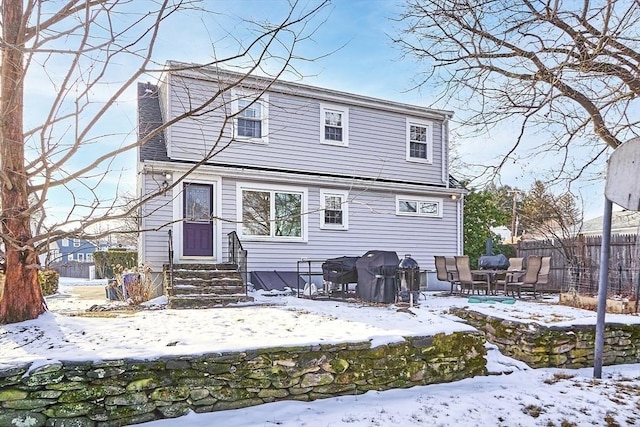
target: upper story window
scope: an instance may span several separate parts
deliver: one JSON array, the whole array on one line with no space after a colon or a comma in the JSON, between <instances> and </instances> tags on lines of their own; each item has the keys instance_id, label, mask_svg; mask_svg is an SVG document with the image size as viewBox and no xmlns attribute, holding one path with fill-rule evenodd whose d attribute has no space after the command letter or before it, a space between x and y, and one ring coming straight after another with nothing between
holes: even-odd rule
<instances>
[{"instance_id":1,"label":"upper story window","mask_svg":"<svg viewBox=\"0 0 640 427\"><path fill-rule=\"evenodd\" d=\"M81 245L80 239L73 239L73 246L76 247L80 247Z\"/></svg>"},{"instance_id":2,"label":"upper story window","mask_svg":"<svg viewBox=\"0 0 640 427\"><path fill-rule=\"evenodd\" d=\"M321 126L321 132L320 139L322 143L343 146L348 146L348 108L344 107L326 104L320 104Z\"/></svg>"},{"instance_id":3,"label":"upper story window","mask_svg":"<svg viewBox=\"0 0 640 427\"><path fill-rule=\"evenodd\" d=\"M433 149L433 126L431 122L407 119L406 138L406 160L408 161L432 163Z\"/></svg>"},{"instance_id":4,"label":"upper story window","mask_svg":"<svg viewBox=\"0 0 640 427\"><path fill-rule=\"evenodd\" d=\"M268 111L267 96L266 94L258 99L254 97L248 96L244 97L240 96L235 103L235 111L237 115L234 121L234 138L240 140L254 142L268 142Z\"/></svg>"},{"instance_id":5,"label":"upper story window","mask_svg":"<svg viewBox=\"0 0 640 427\"><path fill-rule=\"evenodd\" d=\"M77 261L82 262L84 262L85 258L84 259L84 254L82 253L78 253L77 256Z\"/></svg>"},{"instance_id":6,"label":"upper story window","mask_svg":"<svg viewBox=\"0 0 640 427\"><path fill-rule=\"evenodd\" d=\"M63 238L62 240L61 238L61 246L64 247L68 247L69 245L69 240L67 238Z\"/></svg>"},{"instance_id":7,"label":"upper story window","mask_svg":"<svg viewBox=\"0 0 640 427\"><path fill-rule=\"evenodd\" d=\"M307 215L304 215L306 203L306 191L286 188L269 188L265 186L259 186L243 187L239 184L238 191L238 196L241 203L238 208L241 221L240 232L242 237L271 240L294 240L303 241L306 237L305 232L307 219Z\"/></svg>"},{"instance_id":8,"label":"upper story window","mask_svg":"<svg viewBox=\"0 0 640 427\"><path fill-rule=\"evenodd\" d=\"M320 228L325 229L335 229L344 230L348 229L348 204L347 200L348 194L346 191L322 190L320 192L321 211L320 224Z\"/></svg>"},{"instance_id":9,"label":"upper story window","mask_svg":"<svg viewBox=\"0 0 640 427\"><path fill-rule=\"evenodd\" d=\"M413 216L434 217L442 217L442 199L396 196L396 214L399 215Z\"/></svg>"}]
</instances>

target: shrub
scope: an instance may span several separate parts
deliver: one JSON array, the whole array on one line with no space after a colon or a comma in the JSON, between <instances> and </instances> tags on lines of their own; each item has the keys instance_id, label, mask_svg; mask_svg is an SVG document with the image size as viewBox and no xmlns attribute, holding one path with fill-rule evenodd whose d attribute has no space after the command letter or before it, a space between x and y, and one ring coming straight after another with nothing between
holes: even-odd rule
<instances>
[{"instance_id":1,"label":"shrub","mask_svg":"<svg viewBox=\"0 0 640 427\"><path fill-rule=\"evenodd\" d=\"M121 248L112 248L107 251L98 251L94 253L94 261L96 268L96 278L114 278L120 272L113 270L117 265L121 266L125 269L135 268L138 262L138 256L137 252L128 250Z\"/></svg>"},{"instance_id":2,"label":"shrub","mask_svg":"<svg viewBox=\"0 0 640 427\"><path fill-rule=\"evenodd\" d=\"M42 270L38 272L38 279L42 289L43 294L46 296L54 294L58 291L59 281L59 273L54 270L46 269L48 270Z\"/></svg>"},{"instance_id":3,"label":"shrub","mask_svg":"<svg viewBox=\"0 0 640 427\"><path fill-rule=\"evenodd\" d=\"M145 265L142 265L132 269L128 269L121 265L116 265L112 267L116 275L116 279L119 289L124 290L123 298L131 305L138 305L150 299L153 291L153 285L151 277L151 268Z\"/></svg>"}]
</instances>

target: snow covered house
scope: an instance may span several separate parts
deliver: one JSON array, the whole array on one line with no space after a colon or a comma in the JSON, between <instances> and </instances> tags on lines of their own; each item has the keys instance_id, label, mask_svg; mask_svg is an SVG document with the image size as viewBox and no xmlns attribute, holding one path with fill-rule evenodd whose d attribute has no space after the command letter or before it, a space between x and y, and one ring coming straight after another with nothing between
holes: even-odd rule
<instances>
[{"instance_id":1,"label":"snow covered house","mask_svg":"<svg viewBox=\"0 0 640 427\"><path fill-rule=\"evenodd\" d=\"M158 273L168 262L214 264L236 260L239 244L246 253L246 272L258 271L295 271L301 259L320 260L342 256L360 256L370 250L396 251L400 257L409 253L424 269L433 268L433 255L453 255L462 253L462 197L466 191L448 174L448 122L453 113L258 76L247 76L218 68L185 66L181 70L165 73L159 85L139 83L139 139L148 140L139 150L139 195L143 198L155 193L161 194L145 202L141 214L140 260ZM166 130L153 134L160 124L173 122Z\"/></svg>"}]
</instances>

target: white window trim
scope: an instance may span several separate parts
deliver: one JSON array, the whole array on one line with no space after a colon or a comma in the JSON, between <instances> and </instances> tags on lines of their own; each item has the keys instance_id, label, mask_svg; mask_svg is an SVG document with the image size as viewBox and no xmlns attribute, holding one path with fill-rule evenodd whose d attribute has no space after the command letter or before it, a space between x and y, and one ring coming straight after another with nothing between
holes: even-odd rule
<instances>
[{"instance_id":1,"label":"white window trim","mask_svg":"<svg viewBox=\"0 0 640 427\"><path fill-rule=\"evenodd\" d=\"M69 246L69 242L68 238L62 238L61 241L61 246L63 247L67 247Z\"/></svg>"},{"instance_id":2,"label":"white window trim","mask_svg":"<svg viewBox=\"0 0 640 427\"><path fill-rule=\"evenodd\" d=\"M443 216L443 199L437 198L418 197L412 196L404 196L396 195L396 215L401 216L423 217L442 218ZM417 212L400 212L400 201L414 201L417 203L421 202L436 203L438 207L436 214L429 214Z\"/></svg>"},{"instance_id":3,"label":"white window trim","mask_svg":"<svg viewBox=\"0 0 640 427\"><path fill-rule=\"evenodd\" d=\"M406 118L406 160L409 162L424 163L433 164L433 123L429 121ZM411 135L410 128L411 125L426 127L427 129L427 139L426 143L427 147L427 159L412 157L410 155L410 142L411 144L410 135Z\"/></svg>"},{"instance_id":4,"label":"white window trim","mask_svg":"<svg viewBox=\"0 0 640 427\"><path fill-rule=\"evenodd\" d=\"M175 256L182 260L197 260L216 261L221 259L222 249L222 228L219 221L215 218L222 210L222 198L220 194L222 186L222 178L219 176L208 175L201 173L193 173L188 176L187 182L197 184L202 184L213 185L213 192L214 198L213 207L215 208L214 215L214 251L213 256L204 257L190 256L183 255L183 247L182 243L183 233L182 219L184 215L183 210L183 186L179 185L174 187L172 195L173 199L173 213L174 223L172 227L172 241L175 252Z\"/></svg>"},{"instance_id":5,"label":"white window trim","mask_svg":"<svg viewBox=\"0 0 640 427\"><path fill-rule=\"evenodd\" d=\"M76 256L78 262L84 262L85 260L84 253L78 253Z\"/></svg>"},{"instance_id":6,"label":"white window trim","mask_svg":"<svg viewBox=\"0 0 640 427\"><path fill-rule=\"evenodd\" d=\"M76 247L80 247L81 245L81 243L80 239L78 239L74 238L73 241L73 246Z\"/></svg>"},{"instance_id":7,"label":"white window trim","mask_svg":"<svg viewBox=\"0 0 640 427\"><path fill-rule=\"evenodd\" d=\"M232 103L232 113L234 114L233 125L233 139L237 141L256 143L263 144L268 144L269 140L269 109L268 94L264 93L260 95L248 92L239 91L235 91ZM261 105L262 116L261 121L261 137L258 138L242 136L238 135L238 119L240 118L238 114L239 111L238 100L241 99L252 101L252 100Z\"/></svg>"},{"instance_id":8,"label":"white window trim","mask_svg":"<svg viewBox=\"0 0 640 427\"><path fill-rule=\"evenodd\" d=\"M308 240L308 192L307 188L291 186L285 186L240 182L236 183L236 190L237 226L236 231L239 237L244 240L249 241L284 242L297 242L306 243ZM244 235L242 231L243 227L242 218L242 190L250 190L276 192L285 192L298 193L302 194L301 219L301 237L271 236L262 236ZM270 218L271 223L275 222L275 218ZM272 225L272 230L275 228Z\"/></svg>"},{"instance_id":9,"label":"white window trim","mask_svg":"<svg viewBox=\"0 0 640 427\"><path fill-rule=\"evenodd\" d=\"M320 142L323 144L338 146L348 147L349 133L349 111L348 107L330 104L320 103ZM341 141L329 140L325 139L325 112L328 111L338 112L342 114L342 128L343 132L342 134L343 140Z\"/></svg>"},{"instance_id":10,"label":"white window trim","mask_svg":"<svg viewBox=\"0 0 640 427\"><path fill-rule=\"evenodd\" d=\"M67 253L67 261L72 261L74 260L73 253L69 253L68 255Z\"/></svg>"},{"instance_id":11,"label":"white window trim","mask_svg":"<svg viewBox=\"0 0 640 427\"><path fill-rule=\"evenodd\" d=\"M341 230L348 230L348 220L349 216L348 201L348 191L334 190L325 190L321 189L320 192L320 229ZM343 215L342 214L343 224L325 224L325 195L338 196L342 198L342 203L341 208Z\"/></svg>"}]
</instances>

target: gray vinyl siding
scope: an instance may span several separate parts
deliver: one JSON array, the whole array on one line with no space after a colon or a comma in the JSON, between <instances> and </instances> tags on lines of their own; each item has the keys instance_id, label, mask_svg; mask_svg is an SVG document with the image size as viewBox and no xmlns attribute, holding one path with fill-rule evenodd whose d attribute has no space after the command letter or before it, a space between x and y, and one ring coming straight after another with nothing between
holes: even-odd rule
<instances>
[{"instance_id":1,"label":"gray vinyl siding","mask_svg":"<svg viewBox=\"0 0 640 427\"><path fill-rule=\"evenodd\" d=\"M200 161L212 151L217 151L231 141L230 145L210 160L220 164L253 166L274 169L300 171L439 185L443 185L443 165L447 165L443 160L443 121L429 120L433 125L433 158L430 164L406 161L406 118L427 120L415 115L407 115L359 106L349 106L348 101L342 104L332 103L349 109L348 147L327 145L320 142L320 100L272 92L268 96L268 144L237 141L231 142L232 129L229 122L220 138L220 131L224 123L225 111L229 111L230 92L218 101L204 115L180 121L171 127L170 157L181 160ZM183 113L188 106L199 105L215 93L216 86L211 82L174 78L170 92L173 97L170 103L171 113L169 119Z\"/></svg>"},{"instance_id":2,"label":"gray vinyl siding","mask_svg":"<svg viewBox=\"0 0 640 427\"><path fill-rule=\"evenodd\" d=\"M349 203L349 230L328 230L320 228L320 213L316 211L320 205L320 189L340 189L323 186L299 186L308 190L308 210L313 213L308 214L308 242L258 242L247 239L242 240L243 247L248 251L248 271L295 271L298 260L303 258L314 259L324 259L342 256L360 256L370 250L382 250L395 251L400 258L406 254L411 254L423 269L434 268L433 255L457 255L457 220L456 203L447 198L443 198L443 218L431 218L400 216L396 215L396 193L351 189L349 196L350 201L355 195L356 200ZM236 180L226 179L223 182L223 217L236 219ZM223 224L223 236L236 229L236 225L230 221ZM439 197L426 193L417 194L399 191L397 194L421 197ZM273 183L274 189L292 184ZM224 241L223 254L228 249ZM259 183L264 185L266 180Z\"/></svg>"},{"instance_id":3,"label":"gray vinyl siding","mask_svg":"<svg viewBox=\"0 0 640 427\"><path fill-rule=\"evenodd\" d=\"M162 265L168 263L168 231L173 218L172 197L167 194L152 199L143 205L142 212L142 230L149 230L143 232L140 236L144 250L144 258L140 261L150 266L153 272L162 272ZM143 194L149 193L158 189L158 176L145 174L143 181L144 188Z\"/></svg>"}]
</instances>

